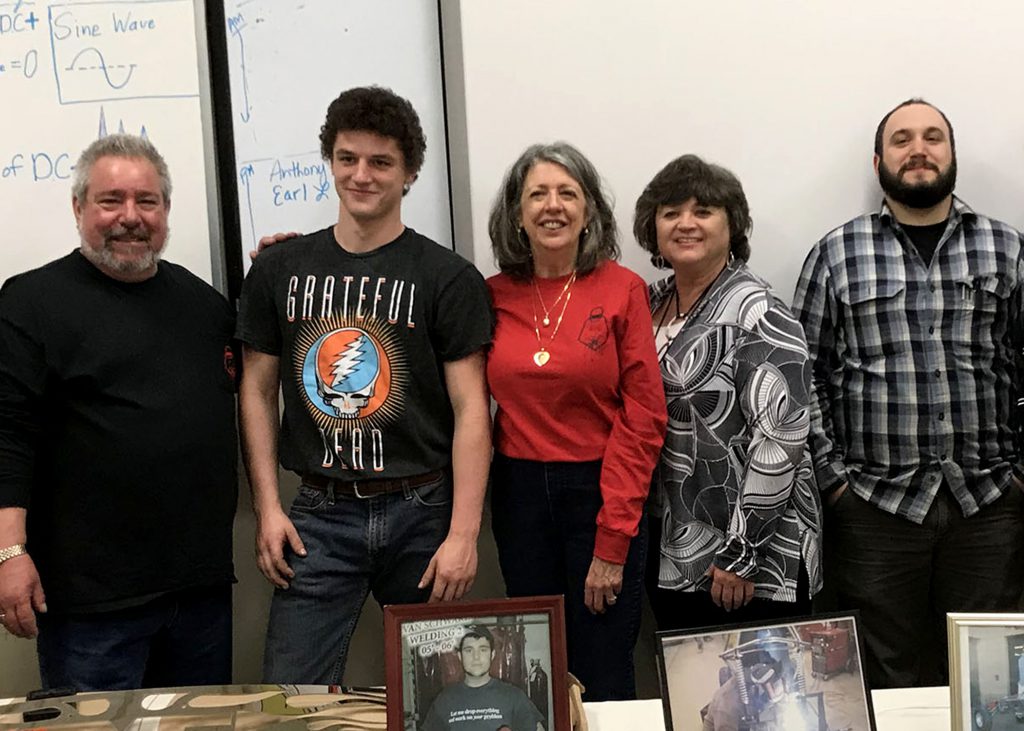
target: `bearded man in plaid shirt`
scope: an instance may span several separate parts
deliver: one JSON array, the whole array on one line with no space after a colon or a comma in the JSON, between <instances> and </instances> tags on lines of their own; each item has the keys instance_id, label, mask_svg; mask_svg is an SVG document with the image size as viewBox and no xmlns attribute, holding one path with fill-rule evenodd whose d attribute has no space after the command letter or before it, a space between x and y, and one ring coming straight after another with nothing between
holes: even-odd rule
<instances>
[{"instance_id":1,"label":"bearded man in plaid shirt","mask_svg":"<svg viewBox=\"0 0 1024 731\"><path fill-rule=\"evenodd\" d=\"M841 608L860 610L867 651L866 668L872 688L947 684L946 613L953 611L1005 611L1017 609L1024 582L1024 500L1017 400L1020 394L1024 281L1023 238L1014 228L976 213L953 194L957 170L953 129L941 110L917 98L898 105L883 118L876 131L874 165L885 200L878 212L856 218L829 233L813 247L803 266L793 306L805 329L813 367L811 444L819 486L827 504L826 580L834 587Z\"/></svg>"}]
</instances>

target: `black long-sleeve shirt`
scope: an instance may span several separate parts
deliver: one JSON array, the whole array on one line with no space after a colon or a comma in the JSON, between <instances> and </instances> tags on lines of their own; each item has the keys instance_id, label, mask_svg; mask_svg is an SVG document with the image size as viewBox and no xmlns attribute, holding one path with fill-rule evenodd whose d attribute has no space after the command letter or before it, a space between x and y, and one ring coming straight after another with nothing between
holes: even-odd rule
<instances>
[{"instance_id":1,"label":"black long-sleeve shirt","mask_svg":"<svg viewBox=\"0 0 1024 731\"><path fill-rule=\"evenodd\" d=\"M229 305L216 291L178 265L161 262L154 278L130 285L109 278L76 251L41 268L10 278L0 291L0 506L28 508L28 549L39 571L50 611L98 611L123 607L160 593L233 580L231 531L237 490L233 363L230 349L233 319Z\"/></svg>"}]
</instances>

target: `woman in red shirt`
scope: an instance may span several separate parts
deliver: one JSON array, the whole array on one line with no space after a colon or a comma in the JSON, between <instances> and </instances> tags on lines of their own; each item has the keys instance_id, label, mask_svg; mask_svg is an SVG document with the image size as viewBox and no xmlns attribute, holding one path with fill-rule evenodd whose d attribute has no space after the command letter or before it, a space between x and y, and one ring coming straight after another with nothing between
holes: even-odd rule
<instances>
[{"instance_id":1,"label":"woman in red shirt","mask_svg":"<svg viewBox=\"0 0 1024 731\"><path fill-rule=\"evenodd\" d=\"M652 472L662 445L667 417L644 281L617 263L619 251L613 214L592 164L574 147L562 142L529 147L510 168L490 213L489 232L500 273L488 280L497 323L487 368L489 386L497 404L492 475L493 527L508 595L564 594L570 670L586 685L588 701L635 698L632 654L639 630L646 535L642 514Z\"/></svg>"}]
</instances>

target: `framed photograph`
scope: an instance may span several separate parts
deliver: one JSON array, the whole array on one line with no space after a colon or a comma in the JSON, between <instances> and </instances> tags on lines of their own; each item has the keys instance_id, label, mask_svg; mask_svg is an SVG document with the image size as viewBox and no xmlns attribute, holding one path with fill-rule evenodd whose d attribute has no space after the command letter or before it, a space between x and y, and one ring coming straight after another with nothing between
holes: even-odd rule
<instances>
[{"instance_id":1,"label":"framed photograph","mask_svg":"<svg viewBox=\"0 0 1024 731\"><path fill-rule=\"evenodd\" d=\"M1024 613L949 613L947 617L948 630L951 724L952 731L986 731L1005 728L1020 728L1019 724L1024 723Z\"/></svg>"},{"instance_id":2,"label":"framed photograph","mask_svg":"<svg viewBox=\"0 0 1024 731\"><path fill-rule=\"evenodd\" d=\"M875 731L870 695L862 668L862 641L854 614L847 613L786 620L771 624L746 624L657 633L657 647L666 730L685 731L692 729L746 729L766 731Z\"/></svg>"},{"instance_id":3,"label":"framed photograph","mask_svg":"<svg viewBox=\"0 0 1024 731\"><path fill-rule=\"evenodd\" d=\"M562 596L552 596L472 602L387 606L384 610L388 729L409 731L569 731L564 611Z\"/></svg>"}]
</instances>

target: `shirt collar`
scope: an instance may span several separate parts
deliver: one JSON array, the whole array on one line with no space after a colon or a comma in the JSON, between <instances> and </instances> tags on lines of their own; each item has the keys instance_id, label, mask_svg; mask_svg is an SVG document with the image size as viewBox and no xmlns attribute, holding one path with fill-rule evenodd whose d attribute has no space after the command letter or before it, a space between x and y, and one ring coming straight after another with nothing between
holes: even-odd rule
<instances>
[{"instance_id":1,"label":"shirt collar","mask_svg":"<svg viewBox=\"0 0 1024 731\"><path fill-rule=\"evenodd\" d=\"M976 217L975 212L963 201L954 195L952 198L952 203L949 216L949 220L956 225L960 224L962 220L969 218L972 219ZM891 225L898 224L898 222L884 197L878 215L882 221Z\"/></svg>"},{"instance_id":2,"label":"shirt collar","mask_svg":"<svg viewBox=\"0 0 1024 731\"><path fill-rule=\"evenodd\" d=\"M648 285L648 294L650 302L651 311L654 312L668 296L672 294L675 288L675 277L674 273L665 278L654 282ZM727 281L732 277L733 273L744 266L745 263L731 257L720 277L712 284L704 295L705 299L710 297Z\"/></svg>"}]
</instances>

